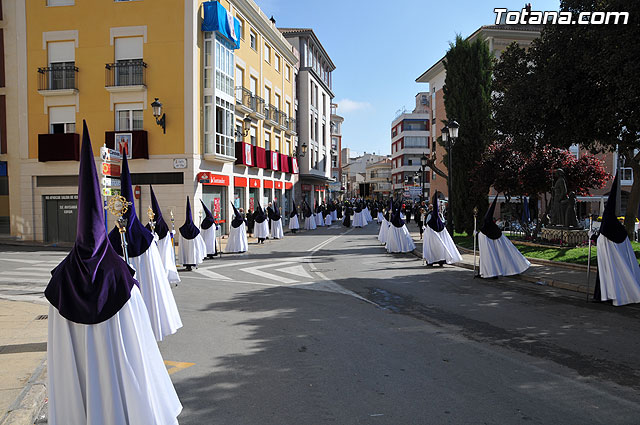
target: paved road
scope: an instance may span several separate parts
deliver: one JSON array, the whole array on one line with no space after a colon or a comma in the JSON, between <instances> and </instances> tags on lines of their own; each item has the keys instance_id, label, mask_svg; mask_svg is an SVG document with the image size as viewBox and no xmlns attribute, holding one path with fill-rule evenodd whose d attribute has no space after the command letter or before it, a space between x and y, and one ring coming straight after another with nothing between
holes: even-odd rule
<instances>
[{"instance_id":1,"label":"paved road","mask_svg":"<svg viewBox=\"0 0 640 425\"><path fill-rule=\"evenodd\" d=\"M580 295L508 279L492 280L473 279L470 271L453 267L427 269L413 255L388 255L376 240L377 226L372 224L363 229L324 228L261 245L250 245L250 254L228 255L207 262L195 272L181 274L183 281L174 291L185 327L159 344L184 408L179 422L187 424L480 424L636 424L640 415L640 311L636 308L615 308L609 305L585 303ZM0 271L26 266L2 256ZM50 257L39 256L43 270L59 253L48 253ZM5 296L9 282L0 282L0 297Z\"/></svg>"}]
</instances>

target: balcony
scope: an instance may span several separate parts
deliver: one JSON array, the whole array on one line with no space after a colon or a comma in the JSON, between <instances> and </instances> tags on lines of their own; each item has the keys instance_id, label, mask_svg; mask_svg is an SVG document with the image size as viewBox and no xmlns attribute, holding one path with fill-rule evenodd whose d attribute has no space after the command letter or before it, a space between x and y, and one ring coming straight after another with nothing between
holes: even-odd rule
<instances>
[{"instance_id":1,"label":"balcony","mask_svg":"<svg viewBox=\"0 0 640 425\"><path fill-rule=\"evenodd\" d=\"M278 126L279 124L279 119L280 113L278 109L273 105L269 104L265 111L266 120L269 125L274 126Z\"/></svg>"},{"instance_id":2,"label":"balcony","mask_svg":"<svg viewBox=\"0 0 640 425\"><path fill-rule=\"evenodd\" d=\"M286 130L285 130L287 134L292 135L297 135L296 120L297 119L290 117L288 119L288 125Z\"/></svg>"},{"instance_id":3,"label":"balcony","mask_svg":"<svg viewBox=\"0 0 640 425\"><path fill-rule=\"evenodd\" d=\"M254 106L253 110L250 114L251 117L258 120L264 120L266 116L265 105L265 100L260 97L252 94L251 98L252 102L252 106Z\"/></svg>"},{"instance_id":4,"label":"balcony","mask_svg":"<svg viewBox=\"0 0 640 425\"><path fill-rule=\"evenodd\" d=\"M42 162L55 161L79 161L80 157L80 141L79 134L75 133L58 133L54 134L38 134L38 161Z\"/></svg>"},{"instance_id":5,"label":"balcony","mask_svg":"<svg viewBox=\"0 0 640 425\"><path fill-rule=\"evenodd\" d=\"M146 90L146 74L147 64L141 60L127 60L114 63L105 64L105 88L110 92L142 91Z\"/></svg>"},{"instance_id":6,"label":"balcony","mask_svg":"<svg viewBox=\"0 0 640 425\"><path fill-rule=\"evenodd\" d=\"M47 96L58 95L66 95L75 94L78 92L77 85L77 78L78 68L73 65L57 65L55 64L50 67L38 68L38 92L43 95Z\"/></svg>"},{"instance_id":7,"label":"balcony","mask_svg":"<svg viewBox=\"0 0 640 425\"><path fill-rule=\"evenodd\" d=\"M105 143L106 147L116 150L121 150L115 146L115 134L131 134L131 159L149 159L148 148L148 138L147 131L141 130L135 130L131 131L105 131Z\"/></svg>"},{"instance_id":8,"label":"balcony","mask_svg":"<svg viewBox=\"0 0 640 425\"><path fill-rule=\"evenodd\" d=\"M236 99L236 105L235 110L245 114L251 114L256 111L256 102L255 98L252 94L251 91L241 86L235 87Z\"/></svg>"}]
</instances>

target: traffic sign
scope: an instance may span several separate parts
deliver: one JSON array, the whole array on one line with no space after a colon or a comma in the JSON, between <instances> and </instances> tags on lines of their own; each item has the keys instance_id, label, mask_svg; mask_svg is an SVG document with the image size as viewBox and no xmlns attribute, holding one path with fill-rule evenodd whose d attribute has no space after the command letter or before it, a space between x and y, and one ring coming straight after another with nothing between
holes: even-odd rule
<instances>
[{"instance_id":1,"label":"traffic sign","mask_svg":"<svg viewBox=\"0 0 640 425\"><path fill-rule=\"evenodd\" d=\"M119 178L103 177L102 180L102 185L108 187L115 187L117 188L121 186L121 181Z\"/></svg>"},{"instance_id":2,"label":"traffic sign","mask_svg":"<svg viewBox=\"0 0 640 425\"><path fill-rule=\"evenodd\" d=\"M120 166L116 164L112 164L104 162L102 164L102 174L106 176L117 177L121 176L120 175Z\"/></svg>"},{"instance_id":3,"label":"traffic sign","mask_svg":"<svg viewBox=\"0 0 640 425\"><path fill-rule=\"evenodd\" d=\"M102 190L103 196L111 196L120 195L120 189L110 188L103 188Z\"/></svg>"},{"instance_id":4,"label":"traffic sign","mask_svg":"<svg viewBox=\"0 0 640 425\"><path fill-rule=\"evenodd\" d=\"M106 146L102 146L100 150L102 160L108 162L118 162L122 160L122 155L119 151L108 148Z\"/></svg>"}]
</instances>

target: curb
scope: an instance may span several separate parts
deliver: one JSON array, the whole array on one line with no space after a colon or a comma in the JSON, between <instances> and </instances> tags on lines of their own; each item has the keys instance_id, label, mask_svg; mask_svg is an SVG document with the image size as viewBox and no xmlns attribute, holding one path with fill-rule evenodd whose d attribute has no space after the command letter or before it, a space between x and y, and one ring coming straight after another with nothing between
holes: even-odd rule
<instances>
[{"instance_id":1,"label":"curb","mask_svg":"<svg viewBox=\"0 0 640 425\"><path fill-rule=\"evenodd\" d=\"M10 407L4 417L0 419L0 425L33 425L36 420L38 415L42 408L47 396L46 379L47 372L46 359L44 359L29 379L25 387Z\"/></svg>"}]
</instances>

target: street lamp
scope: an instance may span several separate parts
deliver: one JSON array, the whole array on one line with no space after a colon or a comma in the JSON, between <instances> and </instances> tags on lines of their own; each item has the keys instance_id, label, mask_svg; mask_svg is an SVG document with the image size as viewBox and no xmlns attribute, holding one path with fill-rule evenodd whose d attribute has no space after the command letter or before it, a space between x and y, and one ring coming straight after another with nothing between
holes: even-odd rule
<instances>
[{"instance_id":1,"label":"street lamp","mask_svg":"<svg viewBox=\"0 0 640 425\"><path fill-rule=\"evenodd\" d=\"M251 117L247 116L243 119L242 124L242 130L240 131L236 130L235 133L236 137L242 137L242 141L244 141L244 138L249 134L251 122L252 122Z\"/></svg>"},{"instance_id":2,"label":"street lamp","mask_svg":"<svg viewBox=\"0 0 640 425\"><path fill-rule=\"evenodd\" d=\"M304 143L300 146L296 147L295 155L298 156L302 157L306 155L307 149L308 148L306 143Z\"/></svg>"},{"instance_id":3,"label":"street lamp","mask_svg":"<svg viewBox=\"0 0 640 425\"><path fill-rule=\"evenodd\" d=\"M422 171L421 178L421 202L424 202L426 175L426 169L428 162L428 158L424 152L421 158L421 173Z\"/></svg>"},{"instance_id":4,"label":"street lamp","mask_svg":"<svg viewBox=\"0 0 640 425\"><path fill-rule=\"evenodd\" d=\"M448 151L448 195L447 218L447 227L450 234L453 235L454 227L452 209L452 149L458 137L459 124L455 120L451 120L442 130L442 139L446 146Z\"/></svg>"},{"instance_id":5,"label":"street lamp","mask_svg":"<svg viewBox=\"0 0 640 425\"><path fill-rule=\"evenodd\" d=\"M152 111L153 111L153 115L156 119L156 123L163 128L163 133L166 134L166 116L162 111L162 103L159 102L159 98L155 98L154 102L151 103Z\"/></svg>"}]
</instances>

